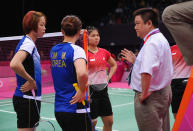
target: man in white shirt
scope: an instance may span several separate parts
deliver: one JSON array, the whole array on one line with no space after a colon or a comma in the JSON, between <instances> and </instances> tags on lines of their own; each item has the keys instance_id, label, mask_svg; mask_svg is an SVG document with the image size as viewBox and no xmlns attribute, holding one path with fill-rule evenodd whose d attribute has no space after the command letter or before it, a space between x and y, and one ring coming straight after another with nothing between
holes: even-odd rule
<instances>
[{"instance_id":1,"label":"man in white shirt","mask_svg":"<svg viewBox=\"0 0 193 131\"><path fill-rule=\"evenodd\" d=\"M134 14L135 29L138 37L144 40L144 44L136 58L132 52L126 49L122 50L122 54L127 61L134 63L132 72L131 77L131 81L130 85L132 89L136 92L134 100L135 111L135 115L139 130L140 131L170 131L169 114L169 108L171 101L172 94L170 85L173 74L173 70L171 52L170 47L168 42L161 32L159 31L158 27L159 21L158 16L155 11L150 8L143 8L135 11Z\"/></svg>"}]
</instances>

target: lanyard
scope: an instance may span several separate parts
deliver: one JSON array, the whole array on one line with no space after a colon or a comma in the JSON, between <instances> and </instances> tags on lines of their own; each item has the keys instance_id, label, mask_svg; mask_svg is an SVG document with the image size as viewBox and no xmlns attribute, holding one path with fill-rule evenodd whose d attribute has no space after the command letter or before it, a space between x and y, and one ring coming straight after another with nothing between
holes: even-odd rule
<instances>
[{"instance_id":1,"label":"lanyard","mask_svg":"<svg viewBox=\"0 0 193 131\"><path fill-rule=\"evenodd\" d=\"M160 32L159 28L158 30L154 31L147 36L144 42L144 45L148 39L151 35L153 35L157 33L161 33Z\"/></svg>"}]
</instances>

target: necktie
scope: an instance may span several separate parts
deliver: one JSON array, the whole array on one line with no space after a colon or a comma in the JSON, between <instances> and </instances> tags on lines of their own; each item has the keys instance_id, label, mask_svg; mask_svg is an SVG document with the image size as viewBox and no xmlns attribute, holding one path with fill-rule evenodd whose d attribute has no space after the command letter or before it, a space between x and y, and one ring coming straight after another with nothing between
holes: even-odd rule
<instances>
[{"instance_id":1,"label":"necktie","mask_svg":"<svg viewBox=\"0 0 193 131\"><path fill-rule=\"evenodd\" d=\"M131 81L131 76L133 67L133 63L130 68L130 71L128 77L128 85L130 85Z\"/></svg>"},{"instance_id":2,"label":"necktie","mask_svg":"<svg viewBox=\"0 0 193 131\"><path fill-rule=\"evenodd\" d=\"M133 68L133 63L130 68L130 72L128 76L128 85L130 85L131 81L131 76ZM142 41L140 45L139 50L140 51L144 44L144 40L142 38ZM137 56L136 55L136 57L137 57Z\"/></svg>"}]
</instances>

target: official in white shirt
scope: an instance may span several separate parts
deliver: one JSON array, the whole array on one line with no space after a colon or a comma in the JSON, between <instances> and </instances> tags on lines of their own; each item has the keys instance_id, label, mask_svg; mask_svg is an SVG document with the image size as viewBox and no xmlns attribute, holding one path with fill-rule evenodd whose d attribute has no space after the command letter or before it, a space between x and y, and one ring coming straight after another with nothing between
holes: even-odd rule
<instances>
[{"instance_id":1,"label":"official in white shirt","mask_svg":"<svg viewBox=\"0 0 193 131\"><path fill-rule=\"evenodd\" d=\"M135 111L135 115L139 131L170 131L169 114L169 108L171 101L172 96L171 89L170 85L173 74L173 70L171 52L169 44L167 40L164 36L159 30L158 27L159 21L158 16L154 10L150 8L143 8L135 11L134 14L135 29L138 37L144 40L144 44L136 58L132 52L126 49L122 50L122 54L126 60L134 64L133 67L131 77L131 81L130 85L132 89L136 92L134 100Z\"/></svg>"}]
</instances>

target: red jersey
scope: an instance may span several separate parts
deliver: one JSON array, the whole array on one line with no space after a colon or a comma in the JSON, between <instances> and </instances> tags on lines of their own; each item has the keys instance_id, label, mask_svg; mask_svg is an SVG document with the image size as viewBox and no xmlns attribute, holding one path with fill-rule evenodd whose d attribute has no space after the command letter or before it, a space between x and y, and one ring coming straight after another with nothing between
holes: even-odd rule
<instances>
[{"instance_id":1,"label":"red jersey","mask_svg":"<svg viewBox=\"0 0 193 131\"><path fill-rule=\"evenodd\" d=\"M96 84L107 82L107 73L106 75L107 62L109 59L111 55L107 50L100 48L97 49L99 50L95 53L91 53L93 52L88 51L88 80L90 84ZM101 70L105 71L105 73L103 72L102 74L102 72L96 75L96 72L102 71ZM94 83L93 82L94 80Z\"/></svg>"},{"instance_id":2,"label":"red jersey","mask_svg":"<svg viewBox=\"0 0 193 131\"><path fill-rule=\"evenodd\" d=\"M192 68L192 66L187 66L181 53L177 45L175 45L171 47L172 57L173 64L174 70L173 80L175 78L188 78L190 75Z\"/></svg>"}]
</instances>

